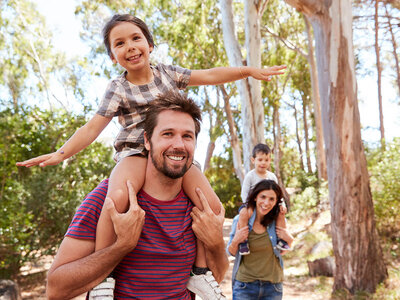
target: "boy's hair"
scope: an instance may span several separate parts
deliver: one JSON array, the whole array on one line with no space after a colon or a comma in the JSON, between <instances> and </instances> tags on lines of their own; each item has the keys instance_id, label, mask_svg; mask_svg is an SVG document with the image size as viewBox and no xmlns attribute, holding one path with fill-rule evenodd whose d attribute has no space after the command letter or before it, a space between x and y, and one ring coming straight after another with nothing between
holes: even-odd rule
<instances>
[{"instance_id":1,"label":"boy's hair","mask_svg":"<svg viewBox=\"0 0 400 300\"><path fill-rule=\"evenodd\" d=\"M256 210L256 203L255 199L260 192L264 190L272 190L275 192L277 201L273 208L262 218L261 223L266 228L272 221L276 220L278 216L280 211L279 204L281 203L283 196L282 190L278 184L273 180L267 180L265 179L256 184L253 189L249 193L247 200L247 207L250 207Z\"/></svg>"},{"instance_id":2,"label":"boy's hair","mask_svg":"<svg viewBox=\"0 0 400 300\"><path fill-rule=\"evenodd\" d=\"M158 116L161 112L169 110L186 113L190 115L193 119L195 126L195 133L196 139L200 129L201 115L201 111L199 107L192 99L187 97L185 94L171 90L161 94L159 94L156 99L150 102L148 109L146 113L146 119L144 127L144 130L147 136L147 139L150 140L158 121Z\"/></svg>"},{"instance_id":3,"label":"boy's hair","mask_svg":"<svg viewBox=\"0 0 400 300\"><path fill-rule=\"evenodd\" d=\"M258 153L266 154L267 155L271 153L271 150L268 145L260 143L255 146L254 146L252 154L253 158L255 158Z\"/></svg>"},{"instance_id":4,"label":"boy's hair","mask_svg":"<svg viewBox=\"0 0 400 300\"><path fill-rule=\"evenodd\" d=\"M139 27L144 35L149 45L154 47L154 41L152 35L149 30L146 24L140 19L134 16L128 14L118 15L120 14L115 14L105 25L103 28L102 32L104 44L106 48L107 52L110 57L112 57L111 47L109 39L109 36L112 29L117 25L123 22L129 22Z\"/></svg>"}]
</instances>

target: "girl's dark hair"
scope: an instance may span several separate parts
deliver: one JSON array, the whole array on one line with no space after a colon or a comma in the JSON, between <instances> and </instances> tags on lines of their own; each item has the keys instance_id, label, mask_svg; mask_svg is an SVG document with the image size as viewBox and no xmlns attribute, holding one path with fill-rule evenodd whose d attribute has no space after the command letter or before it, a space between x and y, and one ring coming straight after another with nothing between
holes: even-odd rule
<instances>
[{"instance_id":1,"label":"girl's dark hair","mask_svg":"<svg viewBox=\"0 0 400 300\"><path fill-rule=\"evenodd\" d=\"M128 14L118 15L120 14L115 14L105 25L102 32L104 44L106 48L107 52L110 57L112 57L111 47L110 45L109 36L111 31L114 27L120 23L125 22L129 22L139 27L144 35L149 45L154 47L154 43L152 35L149 30L146 24L140 19L134 16Z\"/></svg>"},{"instance_id":2,"label":"girl's dark hair","mask_svg":"<svg viewBox=\"0 0 400 300\"><path fill-rule=\"evenodd\" d=\"M261 221L261 223L265 228L273 221L277 219L280 210L279 205L281 203L283 196L282 190L278 184L273 180L262 180L254 186L254 187L250 192L247 199L247 206L252 208L256 211L256 198L261 191L268 190L272 190L275 192L277 201L276 203L269 213L265 215Z\"/></svg>"}]
</instances>

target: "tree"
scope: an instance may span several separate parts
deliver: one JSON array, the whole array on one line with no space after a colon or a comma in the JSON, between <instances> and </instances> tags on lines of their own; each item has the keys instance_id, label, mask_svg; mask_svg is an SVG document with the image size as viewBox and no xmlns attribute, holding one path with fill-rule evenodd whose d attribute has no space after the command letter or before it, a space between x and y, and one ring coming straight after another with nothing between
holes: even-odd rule
<instances>
[{"instance_id":1,"label":"tree","mask_svg":"<svg viewBox=\"0 0 400 300\"><path fill-rule=\"evenodd\" d=\"M307 16L313 26L316 45L316 52L324 136L326 145L329 190L332 218L332 236L336 265L334 289L346 289L353 293L359 290L374 291L378 283L382 282L387 276L387 271L384 263L375 225L373 206L365 155L361 138L360 119L357 101L357 85L355 77L355 68L353 51L351 1L347 0L328 1L308 0L284 0L289 4Z\"/></svg>"},{"instance_id":2,"label":"tree","mask_svg":"<svg viewBox=\"0 0 400 300\"><path fill-rule=\"evenodd\" d=\"M241 100L243 139L243 157L244 167L246 174L251 168L251 161L250 163L251 152L256 143L265 142L264 131L264 111L261 99L261 87L260 82L252 78L248 78L239 81L237 84L239 93ZM261 67L260 45L261 41L260 34L260 20L268 0L264 1L249 1L245 1L245 33L247 57L245 64L256 67ZM232 4L232 0L220 0L222 20L223 36L225 48L230 65L240 67L244 65L239 43L235 33L234 16Z\"/></svg>"}]
</instances>

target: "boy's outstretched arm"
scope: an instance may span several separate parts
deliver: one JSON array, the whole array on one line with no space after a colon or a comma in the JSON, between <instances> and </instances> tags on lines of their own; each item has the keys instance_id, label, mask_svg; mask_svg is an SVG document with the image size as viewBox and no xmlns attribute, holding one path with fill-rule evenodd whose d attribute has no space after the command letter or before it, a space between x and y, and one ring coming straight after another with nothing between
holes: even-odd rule
<instances>
[{"instance_id":1,"label":"boy's outstretched arm","mask_svg":"<svg viewBox=\"0 0 400 300\"><path fill-rule=\"evenodd\" d=\"M283 65L281 66L275 66L264 68L257 68L248 66L236 67L218 67L209 69L201 70L192 70L188 86L210 85L216 85L234 81L246 78L250 76L258 80L271 81L271 76L284 74L284 70L287 67Z\"/></svg>"},{"instance_id":2,"label":"boy's outstretched arm","mask_svg":"<svg viewBox=\"0 0 400 300\"><path fill-rule=\"evenodd\" d=\"M46 154L21 162L17 162L16 166L22 166L29 167L37 165L44 167L50 165L56 165L66 159L81 151L93 142L107 125L108 125L112 118L108 118L97 114L95 114L92 119L83 126L77 130L67 142L57 151L52 153Z\"/></svg>"}]
</instances>

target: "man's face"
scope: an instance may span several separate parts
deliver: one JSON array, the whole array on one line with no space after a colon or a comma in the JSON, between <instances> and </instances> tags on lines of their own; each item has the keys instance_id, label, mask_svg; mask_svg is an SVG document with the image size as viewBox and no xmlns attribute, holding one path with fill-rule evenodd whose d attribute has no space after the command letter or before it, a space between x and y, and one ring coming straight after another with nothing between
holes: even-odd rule
<instances>
[{"instance_id":1,"label":"man's face","mask_svg":"<svg viewBox=\"0 0 400 300\"><path fill-rule=\"evenodd\" d=\"M196 140L195 133L195 124L190 114L168 110L161 112L158 116L158 121L150 141L145 138L145 143L146 149L150 151L150 155L152 162L156 169L168 177L174 179L182 177L192 164Z\"/></svg>"}]
</instances>

